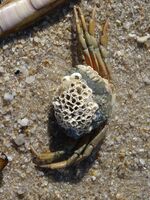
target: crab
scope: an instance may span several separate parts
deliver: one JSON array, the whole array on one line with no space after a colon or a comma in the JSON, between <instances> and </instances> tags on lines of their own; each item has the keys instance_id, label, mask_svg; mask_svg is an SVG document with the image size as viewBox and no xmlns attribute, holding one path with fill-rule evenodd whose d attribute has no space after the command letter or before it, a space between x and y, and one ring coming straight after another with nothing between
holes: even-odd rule
<instances>
[{"instance_id":1,"label":"crab","mask_svg":"<svg viewBox=\"0 0 150 200\"><path fill-rule=\"evenodd\" d=\"M103 52L103 47L106 47L108 39L107 28L108 30L108 19L103 28L101 37L100 38L100 45L94 36L95 24L95 8L93 9L92 16L89 23L88 27L87 27L84 16L80 7L75 6L74 11L76 26L78 36L80 45L82 46L84 58L86 65L78 65L73 73L62 78L62 84L58 88L52 102L55 116L57 122L59 126L63 128L68 136L74 139L74 145L72 146L70 156L65 160L63 160L63 156L66 156L68 153L64 150L53 152L50 151L41 153L37 153L35 149L31 145L31 151L35 158L35 162L37 166L41 168L58 169L65 168L76 164L80 162L86 158L91 154L93 150L103 139L105 137L109 119L110 118L115 100L115 96L114 87L112 83L111 74L109 69L105 62Z\"/></svg>"}]
</instances>

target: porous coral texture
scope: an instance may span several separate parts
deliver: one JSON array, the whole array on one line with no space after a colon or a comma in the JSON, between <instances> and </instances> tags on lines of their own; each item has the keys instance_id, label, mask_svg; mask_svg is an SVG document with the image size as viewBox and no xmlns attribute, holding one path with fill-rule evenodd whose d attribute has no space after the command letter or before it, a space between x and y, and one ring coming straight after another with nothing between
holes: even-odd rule
<instances>
[{"instance_id":1,"label":"porous coral texture","mask_svg":"<svg viewBox=\"0 0 150 200\"><path fill-rule=\"evenodd\" d=\"M55 116L59 124L64 128L72 132L73 136L78 137L84 133L88 133L92 130L92 126L91 125L93 120L96 116L95 114L99 107L97 103L93 100L93 92L87 85L85 80L83 80L81 74L77 73L74 73L70 76L66 76L63 78L62 83L60 87L57 92L59 94L55 96L55 97L53 101L54 110L55 112Z\"/></svg>"}]
</instances>

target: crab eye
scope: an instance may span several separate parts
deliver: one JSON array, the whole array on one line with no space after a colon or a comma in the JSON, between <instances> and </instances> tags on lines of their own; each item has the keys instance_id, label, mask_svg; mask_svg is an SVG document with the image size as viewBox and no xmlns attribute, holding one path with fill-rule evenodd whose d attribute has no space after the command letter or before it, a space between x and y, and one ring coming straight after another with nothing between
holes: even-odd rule
<instances>
[{"instance_id":1,"label":"crab eye","mask_svg":"<svg viewBox=\"0 0 150 200\"><path fill-rule=\"evenodd\" d=\"M62 80L63 82L68 81L70 81L70 76L64 76Z\"/></svg>"},{"instance_id":2,"label":"crab eye","mask_svg":"<svg viewBox=\"0 0 150 200\"><path fill-rule=\"evenodd\" d=\"M82 77L80 73L73 73L71 76L71 78L77 79L81 79Z\"/></svg>"}]
</instances>

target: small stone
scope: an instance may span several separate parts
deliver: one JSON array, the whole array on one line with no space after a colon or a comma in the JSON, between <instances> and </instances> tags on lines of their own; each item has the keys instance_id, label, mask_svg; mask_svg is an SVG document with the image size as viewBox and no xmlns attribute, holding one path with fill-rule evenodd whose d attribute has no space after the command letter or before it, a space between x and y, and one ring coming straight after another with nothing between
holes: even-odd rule
<instances>
[{"instance_id":1,"label":"small stone","mask_svg":"<svg viewBox=\"0 0 150 200\"><path fill-rule=\"evenodd\" d=\"M119 155L120 160L122 160L123 161L126 155L126 153L125 149L121 149L118 155Z\"/></svg>"},{"instance_id":2,"label":"small stone","mask_svg":"<svg viewBox=\"0 0 150 200\"><path fill-rule=\"evenodd\" d=\"M43 181L41 185L41 187L44 187L48 185L48 182L47 181Z\"/></svg>"},{"instance_id":3,"label":"small stone","mask_svg":"<svg viewBox=\"0 0 150 200\"><path fill-rule=\"evenodd\" d=\"M0 56L0 62L4 61L3 60L3 56Z\"/></svg>"},{"instance_id":4,"label":"small stone","mask_svg":"<svg viewBox=\"0 0 150 200\"><path fill-rule=\"evenodd\" d=\"M19 134L14 141L17 146L20 146L24 144L25 143L25 139L23 134Z\"/></svg>"},{"instance_id":5,"label":"small stone","mask_svg":"<svg viewBox=\"0 0 150 200\"><path fill-rule=\"evenodd\" d=\"M93 182L94 181L96 180L96 176L92 176L91 178Z\"/></svg>"},{"instance_id":6,"label":"small stone","mask_svg":"<svg viewBox=\"0 0 150 200\"><path fill-rule=\"evenodd\" d=\"M28 71L27 67L23 66L20 67L20 71L24 76L28 76L29 75L29 71Z\"/></svg>"},{"instance_id":7,"label":"small stone","mask_svg":"<svg viewBox=\"0 0 150 200\"><path fill-rule=\"evenodd\" d=\"M121 25L122 22L121 21L117 19L116 22L118 25Z\"/></svg>"},{"instance_id":8,"label":"small stone","mask_svg":"<svg viewBox=\"0 0 150 200\"><path fill-rule=\"evenodd\" d=\"M135 33L130 33L127 35L131 38L135 39L137 37Z\"/></svg>"},{"instance_id":9,"label":"small stone","mask_svg":"<svg viewBox=\"0 0 150 200\"><path fill-rule=\"evenodd\" d=\"M127 23L123 23L123 27L127 30L129 30L131 26L131 22L125 22Z\"/></svg>"},{"instance_id":10,"label":"small stone","mask_svg":"<svg viewBox=\"0 0 150 200\"><path fill-rule=\"evenodd\" d=\"M145 163L144 159L139 159L140 164L143 166L145 165Z\"/></svg>"},{"instance_id":11,"label":"small stone","mask_svg":"<svg viewBox=\"0 0 150 200\"><path fill-rule=\"evenodd\" d=\"M54 191L54 193L56 197L55 198L59 200L62 200L61 193L60 195L59 191Z\"/></svg>"},{"instance_id":12,"label":"small stone","mask_svg":"<svg viewBox=\"0 0 150 200\"><path fill-rule=\"evenodd\" d=\"M16 50L16 48L14 46L12 49L12 52L15 52Z\"/></svg>"},{"instance_id":13,"label":"small stone","mask_svg":"<svg viewBox=\"0 0 150 200\"><path fill-rule=\"evenodd\" d=\"M6 82L10 80L8 79L10 79L8 74L7 73L4 77L4 81L6 81Z\"/></svg>"},{"instance_id":14,"label":"small stone","mask_svg":"<svg viewBox=\"0 0 150 200\"><path fill-rule=\"evenodd\" d=\"M4 45L3 48L3 50L6 50L8 47L8 45Z\"/></svg>"},{"instance_id":15,"label":"small stone","mask_svg":"<svg viewBox=\"0 0 150 200\"><path fill-rule=\"evenodd\" d=\"M31 84L33 81L34 83L35 77L36 76L30 76L26 78L25 82L29 84Z\"/></svg>"},{"instance_id":16,"label":"small stone","mask_svg":"<svg viewBox=\"0 0 150 200\"><path fill-rule=\"evenodd\" d=\"M13 160L13 156L11 155L7 155L8 162L9 160L11 162Z\"/></svg>"},{"instance_id":17,"label":"small stone","mask_svg":"<svg viewBox=\"0 0 150 200\"><path fill-rule=\"evenodd\" d=\"M121 51L118 51L114 54L120 57L124 55L124 50L119 50Z\"/></svg>"},{"instance_id":18,"label":"small stone","mask_svg":"<svg viewBox=\"0 0 150 200\"><path fill-rule=\"evenodd\" d=\"M130 123L129 121L129 125L132 127L135 127L135 123L131 121Z\"/></svg>"},{"instance_id":19,"label":"small stone","mask_svg":"<svg viewBox=\"0 0 150 200\"><path fill-rule=\"evenodd\" d=\"M0 74L3 74L5 71L3 67L0 67Z\"/></svg>"},{"instance_id":20,"label":"small stone","mask_svg":"<svg viewBox=\"0 0 150 200\"><path fill-rule=\"evenodd\" d=\"M146 75L143 79L143 81L146 85L150 85L150 80Z\"/></svg>"},{"instance_id":21,"label":"small stone","mask_svg":"<svg viewBox=\"0 0 150 200\"><path fill-rule=\"evenodd\" d=\"M116 195L116 199L119 200L125 200L124 196L120 193L117 193Z\"/></svg>"},{"instance_id":22,"label":"small stone","mask_svg":"<svg viewBox=\"0 0 150 200\"><path fill-rule=\"evenodd\" d=\"M43 171L39 171L38 174L41 178L42 177L44 176L44 172Z\"/></svg>"},{"instance_id":23,"label":"small stone","mask_svg":"<svg viewBox=\"0 0 150 200\"><path fill-rule=\"evenodd\" d=\"M136 39L138 43L145 43L150 37L150 35L147 35L145 36L140 37L138 35Z\"/></svg>"},{"instance_id":24,"label":"small stone","mask_svg":"<svg viewBox=\"0 0 150 200\"><path fill-rule=\"evenodd\" d=\"M91 168L90 173L91 177L94 177L92 176L96 177L98 173L98 170L92 169Z\"/></svg>"},{"instance_id":25,"label":"small stone","mask_svg":"<svg viewBox=\"0 0 150 200\"><path fill-rule=\"evenodd\" d=\"M26 118L22 118L24 119L19 119L18 122L22 127L24 127L28 126L29 120Z\"/></svg>"},{"instance_id":26,"label":"small stone","mask_svg":"<svg viewBox=\"0 0 150 200\"><path fill-rule=\"evenodd\" d=\"M33 39L33 40L35 43L39 43L39 39L36 35Z\"/></svg>"},{"instance_id":27,"label":"small stone","mask_svg":"<svg viewBox=\"0 0 150 200\"><path fill-rule=\"evenodd\" d=\"M24 199L24 194L25 196L26 190L22 187L20 187L17 191L18 198L22 199L23 197Z\"/></svg>"},{"instance_id":28,"label":"small stone","mask_svg":"<svg viewBox=\"0 0 150 200\"><path fill-rule=\"evenodd\" d=\"M14 95L10 93L5 93L4 96L4 100L8 101L12 101L14 99Z\"/></svg>"},{"instance_id":29,"label":"small stone","mask_svg":"<svg viewBox=\"0 0 150 200\"><path fill-rule=\"evenodd\" d=\"M21 39L20 42L21 44L25 44L27 42L23 39Z\"/></svg>"}]
</instances>

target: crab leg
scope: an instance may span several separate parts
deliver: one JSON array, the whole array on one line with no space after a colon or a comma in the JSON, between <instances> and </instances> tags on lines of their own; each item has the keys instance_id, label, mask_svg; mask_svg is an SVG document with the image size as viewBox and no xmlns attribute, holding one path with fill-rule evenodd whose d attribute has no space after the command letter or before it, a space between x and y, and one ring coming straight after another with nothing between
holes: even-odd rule
<instances>
[{"instance_id":1,"label":"crab leg","mask_svg":"<svg viewBox=\"0 0 150 200\"><path fill-rule=\"evenodd\" d=\"M6 0L0 4L0 36L2 36L10 33L11 32L17 31L32 23L35 20L42 16L55 7L68 0Z\"/></svg>"},{"instance_id":2,"label":"crab leg","mask_svg":"<svg viewBox=\"0 0 150 200\"><path fill-rule=\"evenodd\" d=\"M98 65L97 61L93 52L92 45L87 42L87 37L89 42L90 40L90 36L87 30L87 29L84 17L82 13L80 13L80 15L82 26L80 26L80 21L77 13L78 13L77 7L74 7L75 18L76 20L77 34L78 32L79 42L80 42L82 47L83 47L84 56L85 58L85 62L89 65L95 70L98 71L99 69L98 70ZM91 23L91 29L93 24L94 23ZM86 34L86 36L84 39L84 35Z\"/></svg>"},{"instance_id":3,"label":"crab leg","mask_svg":"<svg viewBox=\"0 0 150 200\"><path fill-rule=\"evenodd\" d=\"M104 129L100 131L93 139L93 140L90 141L90 142L85 149L83 153L84 154L79 155L81 156L76 160L76 162L80 162L86 158L91 154L93 150L104 138L105 137L107 128L108 128L107 125L103 128Z\"/></svg>"},{"instance_id":4,"label":"crab leg","mask_svg":"<svg viewBox=\"0 0 150 200\"><path fill-rule=\"evenodd\" d=\"M35 149L34 150L33 146L30 146L30 150L32 154L35 158L36 160L33 161L39 166L41 166L41 163L51 163L56 160L57 160L63 156L63 155L67 154L67 150L62 150L53 152L49 151L41 153L37 153ZM74 149L77 143L77 141L72 142L74 143L71 142L71 147L69 146L70 147L69 150L70 151Z\"/></svg>"},{"instance_id":5,"label":"crab leg","mask_svg":"<svg viewBox=\"0 0 150 200\"><path fill-rule=\"evenodd\" d=\"M102 36L100 38L100 43L104 46L106 47L108 43L108 20L106 20L106 21L103 28L102 32Z\"/></svg>"},{"instance_id":6,"label":"crab leg","mask_svg":"<svg viewBox=\"0 0 150 200\"><path fill-rule=\"evenodd\" d=\"M97 60L96 57L94 50L95 46L94 48L94 42L96 46L96 41L94 37L93 36L95 29L94 23L95 21L94 17L95 7L92 14L92 20L91 18L89 29L90 29L89 33L88 31L85 20L84 16L80 8L81 7L76 8L78 9L79 15L81 19L81 23L83 28L83 32L85 37L85 40L87 44L87 46L90 52L90 56L93 64L93 69L94 69L99 72L99 65ZM91 34L92 32L92 36Z\"/></svg>"},{"instance_id":7,"label":"crab leg","mask_svg":"<svg viewBox=\"0 0 150 200\"><path fill-rule=\"evenodd\" d=\"M95 147L104 139L106 132L107 126L105 126L105 128L97 135L88 143L89 139L89 137L85 138L87 139L84 144L75 151L71 157L66 160L54 163L42 165L40 165L40 168L44 168L57 169L65 168L71 166L73 164L78 163L85 159L86 158L90 155L94 148Z\"/></svg>"},{"instance_id":8,"label":"crab leg","mask_svg":"<svg viewBox=\"0 0 150 200\"><path fill-rule=\"evenodd\" d=\"M97 41L96 40L94 36L95 22L94 16L95 14L95 7L92 14L92 17L89 24L89 30L88 32L84 16L80 8L81 7L75 7L74 10L76 21L77 32L79 37L79 40L83 49L85 56L85 52L89 52L87 55L86 53L85 62L98 72L103 78L110 79L110 74L108 69L103 59L102 58L101 52ZM105 30L103 32L103 37L106 41L106 34L107 30L106 26L104 26ZM89 61L90 60L93 62L87 62L87 58L86 58L87 56ZM83 46L83 40L86 44L86 45L84 44ZM81 27L80 25L80 21L81 19ZM77 13L79 13L79 17L78 15ZM79 19L80 16L80 20ZM88 47L88 51L87 49Z\"/></svg>"},{"instance_id":9,"label":"crab leg","mask_svg":"<svg viewBox=\"0 0 150 200\"><path fill-rule=\"evenodd\" d=\"M89 142L90 136L91 135L87 135L87 137L82 139L79 143L78 141L78 145L76 141L75 144L77 144L76 150L72 153L74 154L66 160L65 160L58 162L54 163L56 162L50 164L40 165L39 167L43 168L58 169L64 168L70 166L76 162L76 161L82 153L86 147L88 142ZM74 146L75 148L75 145Z\"/></svg>"},{"instance_id":10,"label":"crab leg","mask_svg":"<svg viewBox=\"0 0 150 200\"><path fill-rule=\"evenodd\" d=\"M92 16L89 23L89 34L93 36L94 36L96 24L95 21L95 14L96 8L95 6L92 12Z\"/></svg>"},{"instance_id":11,"label":"crab leg","mask_svg":"<svg viewBox=\"0 0 150 200\"><path fill-rule=\"evenodd\" d=\"M40 165L40 168L44 168L55 169L67 168L66 167L70 166L75 163L79 156L85 148L86 146L86 144L82 144L84 145L82 146L74 152L72 156L66 160L54 163L42 165Z\"/></svg>"},{"instance_id":12,"label":"crab leg","mask_svg":"<svg viewBox=\"0 0 150 200\"><path fill-rule=\"evenodd\" d=\"M80 25L80 22L78 16L76 7L74 7L74 11L76 23L76 25L79 41L80 43L83 48L84 55L86 63L92 67L93 67L93 65L90 55L90 53L87 46L86 42L83 36L83 31Z\"/></svg>"},{"instance_id":13,"label":"crab leg","mask_svg":"<svg viewBox=\"0 0 150 200\"><path fill-rule=\"evenodd\" d=\"M34 148L31 146L30 149L31 152L35 157L37 159L40 161L45 161L50 163L51 162L59 158L66 153L65 152L65 151L50 152L40 153L40 154L36 152Z\"/></svg>"}]
</instances>

